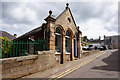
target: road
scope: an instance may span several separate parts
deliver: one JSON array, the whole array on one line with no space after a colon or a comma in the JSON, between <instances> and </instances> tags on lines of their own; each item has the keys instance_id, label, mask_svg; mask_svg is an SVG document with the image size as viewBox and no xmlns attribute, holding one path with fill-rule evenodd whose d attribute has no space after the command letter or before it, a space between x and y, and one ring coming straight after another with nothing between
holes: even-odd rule
<instances>
[{"instance_id":1,"label":"road","mask_svg":"<svg viewBox=\"0 0 120 80\"><path fill-rule=\"evenodd\" d=\"M95 79L101 78L113 78L113 80L117 80L118 76L119 78L118 73L118 50L107 50L104 52L105 53L98 56L95 57L97 58L93 58L87 61L87 63L82 66L77 67L70 71L66 71L64 74L60 75L57 76L56 79L63 78L77 78L81 79L80 78L84 80L85 78L89 79L90 78L94 79L97 78ZM81 65L83 64L78 64ZM111 79L107 79L109 80Z\"/></svg>"},{"instance_id":2,"label":"road","mask_svg":"<svg viewBox=\"0 0 120 80\"><path fill-rule=\"evenodd\" d=\"M47 80L45 79L50 80L120 80L120 79L117 78L119 78L118 71L118 54L120 51L116 50L105 50L107 51L102 51L97 53L81 59L79 60L68 62L70 63L63 64L59 67L55 67L47 70L43 72L39 72L35 74L30 75L22 78L22 80L36 80L34 79Z\"/></svg>"}]
</instances>

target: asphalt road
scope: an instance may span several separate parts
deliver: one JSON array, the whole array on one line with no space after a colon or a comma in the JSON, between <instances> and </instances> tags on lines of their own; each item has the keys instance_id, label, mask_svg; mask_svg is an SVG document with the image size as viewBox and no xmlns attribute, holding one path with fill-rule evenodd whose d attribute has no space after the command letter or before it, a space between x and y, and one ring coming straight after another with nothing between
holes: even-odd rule
<instances>
[{"instance_id":1,"label":"asphalt road","mask_svg":"<svg viewBox=\"0 0 120 80\"><path fill-rule=\"evenodd\" d=\"M118 55L120 51L116 50L105 50L107 51L102 51L97 53L81 59L74 61L64 64L63 64L59 67L56 66L56 67L49 69L43 72L39 72L35 74L34 74L24 77L21 79L19 80L37 80L35 79L40 80L120 80L120 76L118 70L118 65L120 69L120 66L118 64Z\"/></svg>"},{"instance_id":2,"label":"asphalt road","mask_svg":"<svg viewBox=\"0 0 120 80\"><path fill-rule=\"evenodd\" d=\"M60 78L119 78L118 71L118 50L106 50L104 55L101 56L96 58L96 59L77 69L70 73Z\"/></svg>"}]
</instances>

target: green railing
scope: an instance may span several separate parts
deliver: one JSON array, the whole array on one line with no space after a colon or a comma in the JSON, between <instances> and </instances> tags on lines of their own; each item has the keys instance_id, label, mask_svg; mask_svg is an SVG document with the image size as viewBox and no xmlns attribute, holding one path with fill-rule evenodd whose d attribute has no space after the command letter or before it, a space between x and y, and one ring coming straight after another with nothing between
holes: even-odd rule
<instances>
[{"instance_id":1,"label":"green railing","mask_svg":"<svg viewBox=\"0 0 120 80\"><path fill-rule=\"evenodd\" d=\"M44 39L39 39L35 41L27 40L21 40L17 41L5 42L4 40L4 42L0 44L0 48L2 49L0 49L1 55L0 53L0 58L5 58L16 57L21 56L32 55L37 54L37 51L42 51L46 50L46 42L48 42Z\"/></svg>"}]
</instances>

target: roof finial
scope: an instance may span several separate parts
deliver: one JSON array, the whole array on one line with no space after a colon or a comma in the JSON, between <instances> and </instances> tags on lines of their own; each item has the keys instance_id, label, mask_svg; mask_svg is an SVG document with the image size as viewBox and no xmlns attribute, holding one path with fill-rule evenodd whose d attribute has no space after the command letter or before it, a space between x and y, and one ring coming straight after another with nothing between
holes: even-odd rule
<instances>
[{"instance_id":1,"label":"roof finial","mask_svg":"<svg viewBox=\"0 0 120 80\"><path fill-rule=\"evenodd\" d=\"M49 15L53 14L52 13L51 9L49 12Z\"/></svg>"},{"instance_id":2,"label":"roof finial","mask_svg":"<svg viewBox=\"0 0 120 80\"><path fill-rule=\"evenodd\" d=\"M70 3L66 3L66 10L68 8L69 4Z\"/></svg>"},{"instance_id":3,"label":"roof finial","mask_svg":"<svg viewBox=\"0 0 120 80\"><path fill-rule=\"evenodd\" d=\"M49 10L49 14L47 18L43 19L47 22L51 22L49 21L55 22L56 18L55 20L52 14L52 12L53 11Z\"/></svg>"},{"instance_id":4,"label":"roof finial","mask_svg":"<svg viewBox=\"0 0 120 80\"><path fill-rule=\"evenodd\" d=\"M69 4L69 3L67 3L66 5L68 8Z\"/></svg>"}]
</instances>

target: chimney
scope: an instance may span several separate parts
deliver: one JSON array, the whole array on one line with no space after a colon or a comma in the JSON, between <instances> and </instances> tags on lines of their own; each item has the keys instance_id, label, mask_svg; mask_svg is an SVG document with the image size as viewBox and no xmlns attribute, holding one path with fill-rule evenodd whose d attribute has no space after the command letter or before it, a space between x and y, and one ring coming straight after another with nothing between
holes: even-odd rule
<instances>
[{"instance_id":1,"label":"chimney","mask_svg":"<svg viewBox=\"0 0 120 80\"><path fill-rule=\"evenodd\" d=\"M101 40L101 36L99 36L99 40Z\"/></svg>"},{"instance_id":2,"label":"chimney","mask_svg":"<svg viewBox=\"0 0 120 80\"><path fill-rule=\"evenodd\" d=\"M106 36L104 34L104 40Z\"/></svg>"},{"instance_id":3,"label":"chimney","mask_svg":"<svg viewBox=\"0 0 120 80\"><path fill-rule=\"evenodd\" d=\"M14 34L15 39L17 36L17 34Z\"/></svg>"}]
</instances>

